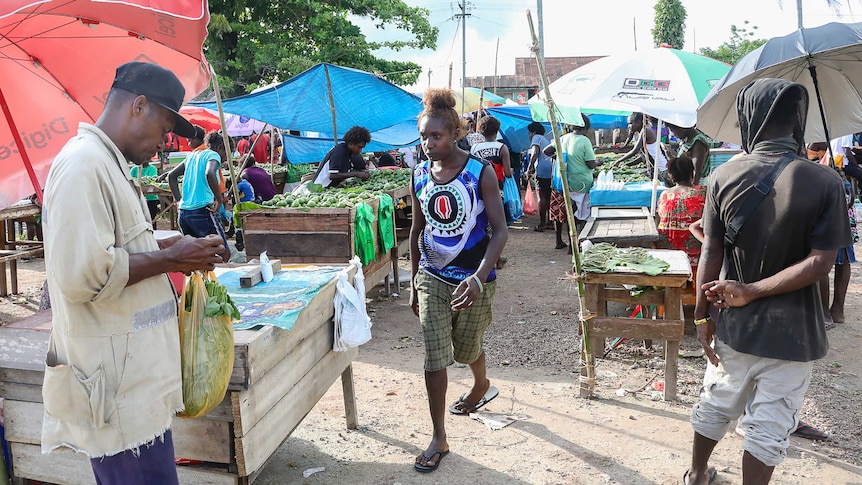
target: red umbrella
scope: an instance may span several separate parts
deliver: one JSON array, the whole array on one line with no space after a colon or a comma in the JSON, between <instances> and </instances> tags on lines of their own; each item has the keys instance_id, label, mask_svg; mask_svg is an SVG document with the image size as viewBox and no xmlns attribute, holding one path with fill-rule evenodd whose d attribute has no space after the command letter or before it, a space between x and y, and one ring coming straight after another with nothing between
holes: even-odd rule
<instances>
[{"instance_id":1,"label":"red umbrella","mask_svg":"<svg viewBox=\"0 0 862 485\"><path fill-rule=\"evenodd\" d=\"M0 120L0 210L35 192L40 198L52 160L66 142L76 133L78 121L93 122L101 112L117 66L133 60L157 63L173 71L185 85L187 100L204 90L209 82L209 69L202 52L209 16L206 0L3 0L0 4L0 106L4 116Z\"/></svg>"}]
</instances>

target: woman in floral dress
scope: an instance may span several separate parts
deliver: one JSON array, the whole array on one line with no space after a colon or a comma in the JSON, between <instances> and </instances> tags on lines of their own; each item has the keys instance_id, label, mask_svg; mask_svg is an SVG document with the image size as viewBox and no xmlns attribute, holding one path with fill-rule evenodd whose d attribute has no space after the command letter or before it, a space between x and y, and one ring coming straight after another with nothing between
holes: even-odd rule
<instances>
[{"instance_id":1,"label":"woman in floral dress","mask_svg":"<svg viewBox=\"0 0 862 485\"><path fill-rule=\"evenodd\" d=\"M691 158L684 155L677 158L673 158L668 161L668 175L676 185L664 191L659 199L657 209L660 219L658 227L659 238L655 247L662 249L672 249L685 251L689 258L693 273L695 274L701 251L701 244L695 236L689 231L689 226L701 218L704 206L706 193L706 186L694 184L694 165Z\"/></svg>"}]
</instances>

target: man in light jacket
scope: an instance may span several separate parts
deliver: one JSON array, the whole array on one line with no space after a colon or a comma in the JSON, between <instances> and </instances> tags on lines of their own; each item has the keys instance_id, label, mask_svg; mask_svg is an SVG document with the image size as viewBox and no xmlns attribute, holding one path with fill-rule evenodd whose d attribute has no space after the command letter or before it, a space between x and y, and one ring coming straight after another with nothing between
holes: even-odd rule
<instances>
[{"instance_id":1,"label":"man in light jacket","mask_svg":"<svg viewBox=\"0 0 862 485\"><path fill-rule=\"evenodd\" d=\"M80 123L77 135L66 144L52 164L45 190L44 219L46 272L53 311L52 330L46 361L43 389L44 412L41 445L44 453L64 447L89 455L98 484L178 483L170 426L175 413L183 409L177 299L166 273L211 269L222 260L223 245L221 237L194 238L179 236L157 242L141 188L128 176L127 162L140 166L155 154L169 131L185 137L194 136L194 127L177 113L186 92L174 73L153 64L134 62L119 66L104 109L95 125Z\"/></svg>"}]
</instances>

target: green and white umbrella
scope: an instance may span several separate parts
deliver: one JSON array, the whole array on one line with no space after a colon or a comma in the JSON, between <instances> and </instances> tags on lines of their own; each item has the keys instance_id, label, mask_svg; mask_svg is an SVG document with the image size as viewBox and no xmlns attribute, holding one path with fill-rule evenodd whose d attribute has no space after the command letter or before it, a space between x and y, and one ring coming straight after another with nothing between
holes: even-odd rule
<instances>
[{"instance_id":1,"label":"green and white umbrella","mask_svg":"<svg viewBox=\"0 0 862 485\"><path fill-rule=\"evenodd\" d=\"M689 127L695 125L697 108L713 87L730 69L729 65L706 57L670 48L656 48L625 55L615 55L602 58L578 68L555 81L548 87L557 106L558 118L565 123L581 125L580 112L592 114L625 115L639 111L678 126ZM529 103L534 121L549 121L543 90L530 99Z\"/></svg>"}]
</instances>

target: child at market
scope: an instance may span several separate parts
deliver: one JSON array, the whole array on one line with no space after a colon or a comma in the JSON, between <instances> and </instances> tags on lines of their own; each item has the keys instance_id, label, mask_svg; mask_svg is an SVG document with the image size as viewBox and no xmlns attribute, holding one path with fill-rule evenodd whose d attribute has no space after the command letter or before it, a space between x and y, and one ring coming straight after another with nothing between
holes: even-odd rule
<instances>
[{"instance_id":1,"label":"child at market","mask_svg":"<svg viewBox=\"0 0 862 485\"><path fill-rule=\"evenodd\" d=\"M487 163L472 157L456 145L461 133L453 92L446 89L429 89L423 99L425 108L419 117L419 130L422 147L428 158L414 167L411 193L413 222L410 233L410 244L412 275L411 307L420 320L425 343L425 378L433 430L431 443L415 460L415 470L425 473L436 470L449 449L445 428L446 394L448 384L447 367L457 361L469 365L474 377L473 387L448 408L451 413L466 416L487 404L500 393L486 377L485 353L482 347L483 334L492 321L492 307L496 281L494 266L500 257L507 239L507 230L503 206L494 169Z\"/></svg>"}]
</instances>

